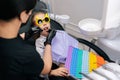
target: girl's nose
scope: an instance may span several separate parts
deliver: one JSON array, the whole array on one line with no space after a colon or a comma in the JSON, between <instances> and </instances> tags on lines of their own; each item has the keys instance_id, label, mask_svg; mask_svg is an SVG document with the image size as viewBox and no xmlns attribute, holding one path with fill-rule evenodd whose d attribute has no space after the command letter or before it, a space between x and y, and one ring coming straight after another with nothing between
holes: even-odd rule
<instances>
[{"instance_id":1,"label":"girl's nose","mask_svg":"<svg viewBox=\"0 0 120 80\"><path fill-rule=\"evenodd\" d=\"M45 26L47 24L45 23L42 25Z\"/></svg>"}]
</instances>

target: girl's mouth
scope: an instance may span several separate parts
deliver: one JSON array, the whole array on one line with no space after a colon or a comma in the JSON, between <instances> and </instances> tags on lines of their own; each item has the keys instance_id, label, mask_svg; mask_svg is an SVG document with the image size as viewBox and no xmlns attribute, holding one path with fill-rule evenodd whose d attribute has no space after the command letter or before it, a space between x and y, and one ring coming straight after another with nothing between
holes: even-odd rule
<instances>
[{"instance_id":1,"label":"girl's mouth","mask_svg":"<svg viewBox=\"0 0 120 80\"><path fill-rule=\"evenodd\" d=\"M46 27L42 30L48 31L49 30L48 27Z\"/></svg>"}]
</instances>

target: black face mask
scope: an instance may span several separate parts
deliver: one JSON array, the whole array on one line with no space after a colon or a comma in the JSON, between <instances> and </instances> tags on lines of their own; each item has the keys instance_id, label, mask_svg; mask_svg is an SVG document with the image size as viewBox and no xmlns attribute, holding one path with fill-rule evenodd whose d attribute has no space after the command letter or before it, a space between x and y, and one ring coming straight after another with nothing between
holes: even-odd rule
<instances>
[{"instance_id":1,"label":"black face mask","mask_svg":"<svg viewBox=\"0 0 120 80\"><path fill-rule=\"evenodd\" d=\"M20 28L19 33L27 32L29 28L29 26L28 28L26 23L22 23L24 24L21 24Z\"/></svg>"},{"instance_id":2,"label":"black face mask","mask_svg":"<svg viewBox=\"0 0 120 80\"><path fill-rule=\"evenodd\" d=\"M26 23L23 23L21 24L19 33L26 32L29 30L31 23L31 16L30 16Z\"/></svg>"},{"instance_id":3,"label":"black face mask","mask_svg":"<svg viewBox=\"0 0 120 80\"><path fill-rule=\"evenodd\" d=\"M24 27L26 24L27 23L22 23L20 28Z\"/></svg>"}]
</instances>

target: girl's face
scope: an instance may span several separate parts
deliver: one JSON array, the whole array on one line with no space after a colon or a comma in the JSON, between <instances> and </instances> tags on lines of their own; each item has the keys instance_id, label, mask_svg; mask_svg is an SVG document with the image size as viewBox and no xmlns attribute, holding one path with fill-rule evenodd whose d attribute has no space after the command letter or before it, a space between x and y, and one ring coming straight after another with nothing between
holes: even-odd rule
<instances>
[{"instance_id":1,"label":"girl's face","mask_svg":"<svg viewBox=\"0 0 120 80\"><path fill-rule=\"evenodd\" d=\"M49 31L50 27L50 19L48 15L48 14L41 13L37 13L33 18L33 22L36 24L34 25L40 28L40 29L45 31Z\"/></svg>"}]
</instances>

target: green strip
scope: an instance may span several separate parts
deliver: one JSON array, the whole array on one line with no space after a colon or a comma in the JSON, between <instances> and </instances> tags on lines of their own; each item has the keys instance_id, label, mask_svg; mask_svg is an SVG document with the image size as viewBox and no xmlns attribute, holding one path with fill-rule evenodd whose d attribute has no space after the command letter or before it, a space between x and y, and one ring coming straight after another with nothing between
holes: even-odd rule
<instances>
[{"instance_id":1,"label":"green strip","mask_svg":"<svg viewBox=\"0 0 120 80\"><path fill-rule=\"evenodd\" d=\"M77 52L78 50L77 62L77 63L76 76L78 78L82 78L82 75L79 74L79 72L82 72L82 62L83 50L78 49Z\"/></svg>"}]
</instances>

